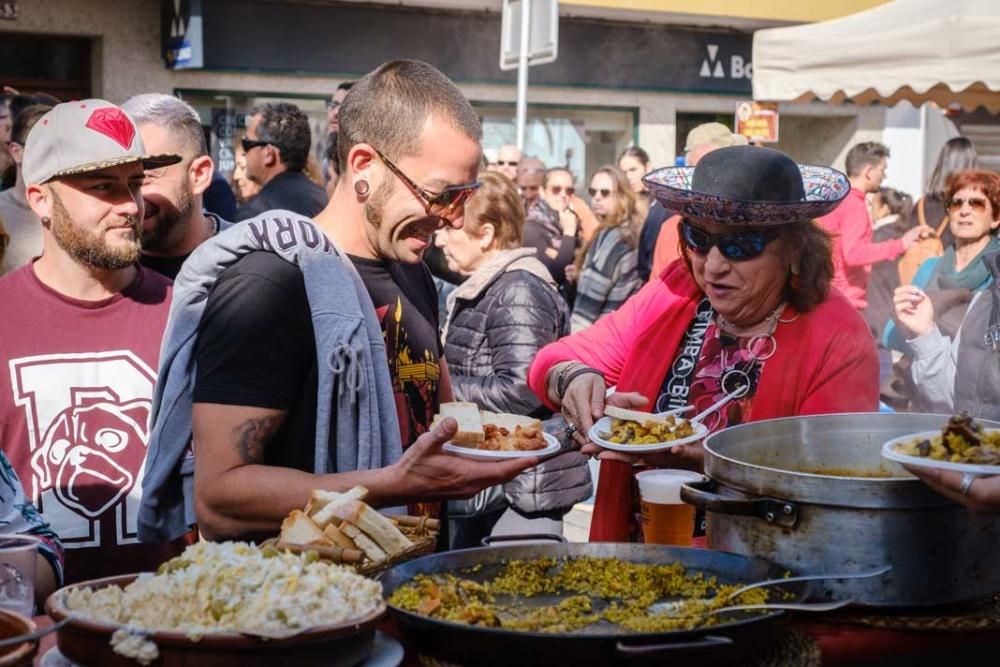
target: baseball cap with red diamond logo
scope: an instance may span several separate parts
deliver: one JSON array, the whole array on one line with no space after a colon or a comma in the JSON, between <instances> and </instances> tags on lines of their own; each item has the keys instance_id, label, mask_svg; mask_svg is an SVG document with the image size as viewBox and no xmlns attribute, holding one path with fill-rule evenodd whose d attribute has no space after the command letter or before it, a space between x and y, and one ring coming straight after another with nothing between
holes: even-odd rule
<instances>
[{"instance_id":1,"label":"baseball cap with red diamond logo","mask_svg":"<svg viewBox=\"0 0 1000 667\"><path fill-rule=\"evenodd\" d=\"M177 155L147 155L140 136L132 119L120 108L104 100L90 99L59 104L40 118L30 132L26 141L22 166L26 184L41 184L58 177L87 173L134 162L141 162L144 169L153 169L174 164L182 159Z\"/></svg>"}]
</instances>

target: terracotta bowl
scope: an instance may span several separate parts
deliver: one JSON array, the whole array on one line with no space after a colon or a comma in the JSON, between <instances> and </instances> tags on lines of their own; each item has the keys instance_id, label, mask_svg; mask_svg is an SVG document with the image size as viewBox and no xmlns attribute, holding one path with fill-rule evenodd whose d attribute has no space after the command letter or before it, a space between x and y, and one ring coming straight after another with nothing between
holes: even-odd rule
<instances>
[{"instance_id":1,"label":"terracotta bowl","mask_svg":"<svg viewBox=\"0 0 1000 667\"><path fill-rule=\"evenodd\" d=\"M347 623L317 627L286 639L270 640L237 633L206 634L198 641L192 641L185 633L167 631L151 633L147 637L159 648L159 658L152 664L158 667L204 666L209 667L246 667L250 665L286 665L351 667L362 662L371 654L376 626L387 609L384 603L366 616ZM67 658L81 665L97 667L134 667L137 663L114 652L110 642L111 636L120 626L77 618L58 630L57 643L60 652ZM98 589L108 586L125 587L139 575L125 575L78 583L74 586ZM52 594L46 601L46 612L57 622L70 615L63 603L63 589Z\"/></svg>"},{"instance_id":2,"label":"terracotta bowl","mask_svg":"<svg viewBox=\"0 0 1000 667\"><path fill-rule=\"evenodd\" d=\"M18 667L31 665L39 647L39 640L35 639L19 644L0 648L0 667ZM21 635L30 634L38 628L33 621L22 615L8 610L0 609L0 640L12 638Z\"/></svg>"}]
</instances>

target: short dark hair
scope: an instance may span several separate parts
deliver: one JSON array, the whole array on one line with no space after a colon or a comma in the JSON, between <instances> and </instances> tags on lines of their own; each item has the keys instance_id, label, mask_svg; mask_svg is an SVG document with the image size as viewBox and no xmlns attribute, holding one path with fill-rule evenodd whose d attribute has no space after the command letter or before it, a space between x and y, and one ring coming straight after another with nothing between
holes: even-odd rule
<instances>
[{"instance_id":1,"label":"short dark hair","mask_svg":"<svg viewBox=\"0 0 1000 667\"><path fill-rule=\"evenodd\" d=\"M877 142L862 142L852 147L846 156L845 165L848 176L858 176L864 168L877 166L883 159L887 159L890 155L890 151L884 144Z\"/></svg>"},{"instance_id":2,"label":"short dark hair","mask_svg":"<svg viewBox=\"0 0 1000 667\"><path fill-rule=\"evenodd\" d=\"M482 128L478 117L468 101L451 80L430 64L415 60L395 60L385 63L355 83L340 109L339 122L338 152L341 166L347 165L349 152L356 145L369 142L394 161L419 151L419 142L426 119L432 115L438 116L478 143L482 137Z\"/></svg>"},{"instance_id":3,"label":"short dark hair","mask_svg":"<svg viewBox=\"0 0 1000 667\"><path fill-rule=\"evenodd\" d=\"M575 183L575 177L568 167L560 166L556 167L553 167L546 170L544 175L543 182L543 187L546 187L552 175L559 172L564 172L568 174Z\"/></svg>"},{"instance_id":4,"label":"short dark hair","mask_svg":"<svg viewBox=\"0 0 1000 667\"><path fill-rule=\"evenodd\" d=\"M13 119L11 134L11 141L15 142L23 147L31 130L38 120L49 111L53 108L49 105L37 104L22 109Z\"/></svg>"},{"instance_id":5,"label":"short dark hair","mask_svg":"<svg viewBox=\"0 0 1000 667\"><path fill-rule=\"evenodd\" d=\"M277 148L282 161L286 168L293 171L302 171L306 165L311 145L311 134L308 117L296 105L285 102L274 102L255 106L251 111L251 117L259 115L260 121L257 127L258 140L268 142Z\"/></svg>"}]
</instances>

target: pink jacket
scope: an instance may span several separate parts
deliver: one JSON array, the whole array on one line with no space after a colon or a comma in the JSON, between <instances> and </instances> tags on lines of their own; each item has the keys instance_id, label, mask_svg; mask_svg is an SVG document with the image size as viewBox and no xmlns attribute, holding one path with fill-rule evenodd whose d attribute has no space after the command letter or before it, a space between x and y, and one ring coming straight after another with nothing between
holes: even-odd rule
<instances>
[{"instance_id":1,"label":"pink jacket","mask_svg":"<svg viewBox=\"0 0 1000 667\"><path fill-rule=\"evenodd\" d=\"M827 299L812 311L800 314L794 321L780 324L774 334L778 349L764 366L758 388L745 420L750 421L809 414L876 411L878 406L878 364L875 343L863 319L841 294L833 289ZM578 360L604 373L609 385L617 385L618 392L636 391L654 401L696 306L703 296L682 260L676 261L615 312L604 317L588 329L542 348L529 370L529 386L552 408L545 396L545 379L551 367L563 361ZM631 466L613 462L602 462L597 498L591 531L591 541L628 541L631 512ZM785 319L793 314L786 309Z\"/></svg>"}]
</instances>

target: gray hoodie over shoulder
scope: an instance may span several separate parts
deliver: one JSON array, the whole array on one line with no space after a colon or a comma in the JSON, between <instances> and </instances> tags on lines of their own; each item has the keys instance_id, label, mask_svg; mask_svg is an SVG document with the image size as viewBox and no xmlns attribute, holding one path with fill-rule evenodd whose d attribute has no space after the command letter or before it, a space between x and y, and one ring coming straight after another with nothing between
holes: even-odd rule
<instances>
[{"instance_id":1,"label":"gray hoodie over shoulder","mask_svg":"<svg viewBox=\"0 0 1000 667\"><path fill-rule=\"evenodd\" d=\"M273 252L302 270L315 334L318 376L314 474L382 468L395 462L402 455L401 441L382 332L367 290L348 257L311 221L289 211L275 210L235 225L205 242L188 258L175 282L170 313L161 349L159 372L151 415L152 425L142 485L142 498L138 521L139 540L146 542L168 541L183 535L195 522L193 490L194 459L191 449L193 392L196 374L194 350L207 299L219 275L245 255L257 251ZM330 418L336 410L336 438L330 438Z\"/></svg>"}]
</instances>

